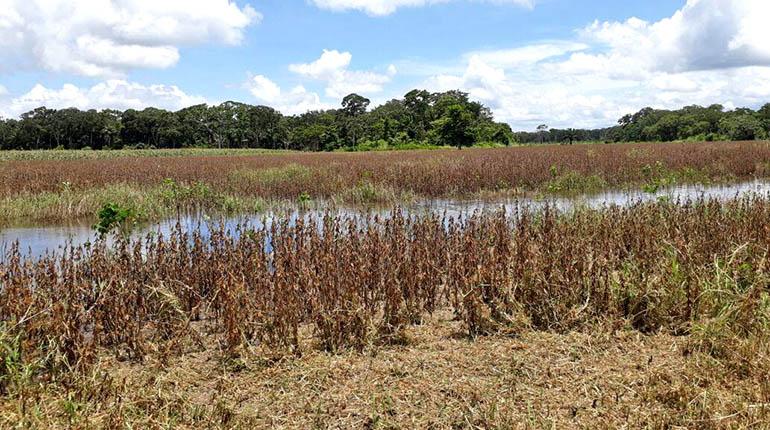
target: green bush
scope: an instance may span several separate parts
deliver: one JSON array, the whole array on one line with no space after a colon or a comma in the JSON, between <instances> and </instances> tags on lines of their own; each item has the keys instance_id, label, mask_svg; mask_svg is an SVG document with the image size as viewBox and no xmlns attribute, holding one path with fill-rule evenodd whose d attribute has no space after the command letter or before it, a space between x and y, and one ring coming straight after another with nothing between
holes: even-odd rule
<instances>
[{"instance_id":1,"label":"green bush","mask_svg":"<svg viewBox=\"0 0 770 430\"><path fill-rule=\"evenodd\" d=\"M117 228L125 228L136 219L136 214L134 208L124 207L114 203L107 203L101 208L97 214L99 221L94 225L94 229L99 233L104 235Z\"/></svg>"}]
</instances>

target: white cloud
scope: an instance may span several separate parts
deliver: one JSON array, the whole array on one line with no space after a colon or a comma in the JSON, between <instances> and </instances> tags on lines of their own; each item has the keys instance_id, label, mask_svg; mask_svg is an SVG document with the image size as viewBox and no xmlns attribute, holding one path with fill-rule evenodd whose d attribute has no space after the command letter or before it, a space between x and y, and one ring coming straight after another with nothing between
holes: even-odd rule
<instances>
[{"instance_id":1,"label":"white cloud","mask_svg":"<svg viewBox=\"0 0 770 430\"><path fill-rule=\"evenodd\" d=\"M310 0L317 6L324 9L335 11L357 10L373 16L385 16L393 13L398 9L404 7L417 7L441 3L445 3L452 0ZM527 8L533 8L536 0L474 0L477 1L484 1L495 4L506 5L514 5Z\"/></svg>"},{"instance_id":2,"label":"white cloud","mask_svg":"<svg viewBox=\"0 0 770 430\"><path fill-rule=\"evenodd\" d=\"M324 50L321 56L313 62L304 64L293 64L289 66L289 70L303 77L326 82L325 94L330 97L339 99L351 93L361 93L368 94L381 92L385 84L389 83L397 71L395 65L390 65L387 70L387 74L382 74L371 71L356 71L348 69L353 56L348 52L340 52L336 50Z\"/></svg>"},{"instance_id":3,"label":"white cloud","mask_svg":"<svg viewBox=\"0 0 770 430\"><path fill-rule=\"evenodd\" d=\"M42 106L55 109L74 107L82 110L111 108L124 110L132 108L137 109L148 107L155 107L176 110L189 106L207 102L203 97L188 95L176 86L158 85L147 85L119 80L109 80L97 84L89 88L83 88L70 84L65 84L59 89L48 88L40 84L35 85L28 93L12 99L0 106L7 116L16 116Z\"/></svg>"},{"instance_id":4,"label":"white cloud","mask_svg":"<svg viewBox=\"0 0 770 430\"><path fill-rule=\"evenodd\" d=\"M692 79L684 74L661 74L651 79L651 83L653 87L661 91L678 92L696 92L699 88L698 84Z\"/></svg>"},{"instance_id":5,"label":"white cloud","mask_svg":"<svg viewBox=\"0 0 770 430\"><path fill-rule=\"evenodd\" d=\"M623 114L635 112L646 106L672 109L694 104L706 105L720 103L728 107L741 106L755 106L770 101L770 67L751 67L675 73L656 72L634 79L616 76L611 73L566 73L557 64L546 62L524 67L506 69L492 66L478 57L470 57L462 74L443 74L429 77L422 85L434 91L444 91L458 88L468 92L472 98L490 106L498 120L508 122L516 129L530 130L542 123L555 127L603 127L613 125Z\"/></svg>"},{"instance_id":6,"label":"white cloud","mask_svg":"<svg viewBox=\"0 0 770 430\"><path fill-rule=\"evenodd\" d=\"M567 41L555 41L551 42L546 42L510 49L471 52L464 57L469 58L477 58L485 63L495 67L504 67L509 68L529 65L534 64L547 59L564 55L569 53L586 50L590 47L583 43Z\"/></svg>"},{"instance_id":7,"label":"white cloud","mask_svg":"<svg viewBox=\"0 0 770 430\"><path fill-rule=\"evenodd\" d=\"M280 101L281 93L280 87L268 78L262 75L258 75L253 77L247 85L249 90L256 99L268 103L275 103Z\"/></svg>"},{"instance_id":8,"label":"white cloud","mask_svg":"<svg viewBox=\"0 0 770 430\"><path fill-rule=\"evenodd\" d=\"M280 87L268 78L262 75L258 75L253 77L247 82L246 87L258 102L266 104L285 114L290 115L299 114L314 110L330 109L332 106L326 103L322 102L320 96L316 93L307 91L303 86L299 85L287 92L282 91Z\"/></svg>"},{"instance_id":9,"label":"white cloud","mask_svg":"<svg viewBox=\"0 0 770 430\"><path fill-rule=\"evenodd\" d=\"M4 0L0 10L0 69L36 68L88 76L120 76L130 69L141 68L165 68L175 65L179 58L179 47L212 42L234 45L240 43L245 28L262 18L250 5L241 7L229 0Z\"/></svg>"},{"instance_id":10,"label":"white cloud","mask_svg":"<svg viewBox=\"0 0 770 430\"><path fill-rule=\"evenodd\" d=\"M647 70L669 72L678 72L764 65L770 65L770 44L765 42L770 39L770 26L766 25L770 13L770 3L766 0L688 0L685 6L670 17L653 23L634 18L621 22L595 22L580 32L584 38L610 48L605 57L614 59L633 58L638 65Z\"/></svg>"},{"instance_id":11,"label":"white cloud","mask_svg":"<svg viewBox=\"0 0 770 430\"><path fill-rule=\"evenodd\" d=\"M340 52L336 50L324 50L320 58L311 63L303 64L293 64L289 66L289 70L295 73L311 78L323 80L328 80L337 78L349 65L352 59L352 55L348 52Z\"/></svg>"},{"instance_id":12,"label":"white cloud","mask_svg":"<svg viewBox=\"0 0 770 430\"><path fill-rule=\"evenodd\" d=\"M430 74L423 85L433 90L461 89L492 108L497 119L508 122L516 129L532 129L542 122L557 127L601 127L613 125L618 118L647 106L671 109L693 104L709 105L717 102L727 107L760 105L770 101L770 37L770 27L763 23L770 14L770 2L763 0L689 0L683 8L670 17L651 23L632 18L624 22L594 23L578 32L578 40L544 42L506 50L472 52L464 55L460 71L440 71ZM431 70L428 66L417 69Z\"/></svg>"}]
</instances>

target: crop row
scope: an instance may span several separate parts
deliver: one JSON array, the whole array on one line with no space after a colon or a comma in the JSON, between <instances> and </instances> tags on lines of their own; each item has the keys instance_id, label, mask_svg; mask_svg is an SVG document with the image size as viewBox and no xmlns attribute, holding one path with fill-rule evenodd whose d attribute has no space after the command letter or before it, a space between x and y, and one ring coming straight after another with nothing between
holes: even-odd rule
<instances>
[{"instance_id":1,"label":"crop row","mask_svg":"<svg viewBox=\"0 0 770 430\"><path fill-rule=\"evenodd\" d=\"M553 187L555 191L586 191L581 189L665 180L702 181L763 176L770 170L770 142L718 142L714 143L547 146L495 149L425 151L378 153L269 154L252 156L148 157L81 160L11 161L0 164L0 197L89 189L122 184L157 187L169 179L181 184L205 183L215 191L244 196L294 198L303 193L317 199L338 195L341 191L363 186L386 188L398 193L410 193L426 197L471 194L480 192L518 189L529 190Z\"/></svg>"},{"instance_id":2,"label":"crop row","mask_svg":"<svg viewBox=\"0 0 770 430\"><path fill-rule=\"evenodd\" d=\"M645 332L666 331L683 335L716 327L736 335L767 334L770 326L770 274L767 258L770 247L770 200L750 197L729 202L699 201L678 205L660 203L561 213L548 209L512 213L479 213L459 220L433 215L403 216L397 209L388 217L331 216L274 222L265 227L183 231L180 227L167 237L152 235L140 240L119 239L113 244L101 241L37 260L25 258L14 247L0 263L0 337L13 344L19 360L35 361L41 374L63 374L89 365L104 347L120 357L140 360L149 354L180 354L200 346L201 333L217 336L228 356L252 350L271 355L300 354L308 348L359 349L405 341L406 329L437 309L452 309L470 337L495 332L516 333L525 329L567 331L600 322ZM5 360L0 369L0 391L13 361ZM715 342L706 346L724 352Z\"/></svg>"}]
</instances>

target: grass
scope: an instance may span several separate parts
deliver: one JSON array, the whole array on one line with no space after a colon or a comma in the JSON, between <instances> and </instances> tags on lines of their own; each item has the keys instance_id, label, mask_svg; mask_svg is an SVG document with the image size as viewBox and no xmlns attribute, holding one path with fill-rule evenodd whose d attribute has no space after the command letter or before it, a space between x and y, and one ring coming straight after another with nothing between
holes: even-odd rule
<instances>
[{"instance_id":1,"label":"grass","mask_svg":"<svg viewBox=\"0 0 770 430\"><path fill-rule=\"evenodd\" d=\"M455 147L443 145L435 145L427 143L412 142L393 144L383 140L377 141L367 141L352 147L344 147L337 150L337 152L356 152L379 151L396 151L419 150L427 150L452 149ZM507 145L495 142L479 142L470 147L470 149L491 148L505 148Z\"/></svg>"},{"instance_id":2,"label":"grass","mask_svg":"<svg viewBox=\"0 0 770 430\"><path fill-rule=\"evenodd\" d=\"M99 367L68 390L52 384L32 385L24 407L20 398L7 399L0 408L0 426L42 428L101 427L123 428L404 428L506 429L515 428L718 428L763 427L770 419L770 387L759 372L767 367L767 355L747 356L746 361L758 367L750 376L739 376L702 353L688 353L688 339L664 334L647 336L604 329L591 332L549 333L528 331L518 337L492 336L471 341L457 336L459 323L444 313L412 328L408 346L382 348L371 354L335 354L313 351L300 357L273 361L242 359L237 365L219 359L215 339L205 338L205 351L162 362L150 358L143 364L121 362L106 356Z\"/></svg>"},{"instance_id":3,"label":"grass","mask_svg":"<svg viewBox=\"0 0 770 430\"><path fill-rule=\"evenodd\" d=\"M26 223L48 223L92 218L101 208L108 204L115 204L134 211L136 221L156 220L173 216L180 212L201 211L229 214L249 212L261 212L277 202L271 202L255 196L240 196L214 191L205 184L197 183L186 185L169 180L153 187L139 187L135 185L119 184L90 189L75 191L65 186L58 192L46 192L17 195L0 199L0 224L22 220Z\"/></svg>"},{"instance_id":4,"label":"grass","mask_svg":"<svg viewBox=\"0 0 770 430\"><path fill-rule=\"evenodd\" d=\"M408 203L417 199L408 192L401 191L392 188L386 185L376 183L366 180L361 180L358 184L351 188L346 189L333 199L345 204L360 205L374 205L401 204Z\"/></svg>"},{"instance_id":5,"label":"grass","mask_svg":"<svg viewBox=\"0 0 770 430\"><path fill-rule=\"evenodd\" d=\"M0 163L0 224L30 219L55 221L92 216L97 208L112 195L121 203L136 200L135 209L150 218L168 215L184 205L187 209L250 210L260 201L296 201L302 196L317 202L331 201L356 204L393 203L425 198L472 198L529 193L567 194L596 192L610 188L634 188L654 192L664 187L678 184L728 182L766 177L770 160L770 143L766 142L700 143L541 146L513 148L352 153L294 153L266 154L243 151L161 151L162 154L186 156L131 157L65 160L17 160ZM189 191L175 202L164 197L163 189L168 180Z\"/></svg>"},{"instance_id":6,"label":"grass","mask_svg":"<svg viewBox=\"0 0 770 430\"><path fill-rule=\"evenodd\" d=\"M112 245L102 241L34 261L11 249L0 265L0 427L290 427L440 428L583 427L726 428L770 425L770 271L770 200L758 196L727 201L697 200L677 205L664 202L560 213L549 207L510 214L480 213L460 221L431 215L376 217L327 216L296 221L281 217L264 227L233 226L206 233L196 229L134 240L119 236Z\"/></svg>"},{"instance_id":7,"label":"grass","mask_svg":"<svg viewBox=\"0 0 770 430\"><path fill-rule=\"evenodd\" d=\"M87 160L123 158L185 157L218 156L245 156L289 153L292 151L262 149L214 148L184 148L182 149L131 149L109 150L6 150L0 151L0 162L9 161L44 161Z\"/></svg>"},{"instance_id":8,"label":"grass","mask_svg":"<svg viewBox=\"0 0 770 430\"><path fill-rule=\"evenodd\" d=\"M248 169L238 170L231 173L229 178L231 182L243 184L246 188L254 186L272 187L287 183L307 184L313 180L313 171L308 167L295 163L291 163L277 167L270 167L262 169Z\"/></svg>"},{"instance_id":9,"label":"grass","mask_svg":"<svg viewBox=\"0 0 770 430\"><path fill-rule=\"evenodd\" d=\"M552 166L551 170L552 179L545 183L543 187L546 192L554 194L588 193L597 191L608 187L607 183L600 175L584 175L575 171L560 172L556 166Z\"/></svg>"}]
</instances>

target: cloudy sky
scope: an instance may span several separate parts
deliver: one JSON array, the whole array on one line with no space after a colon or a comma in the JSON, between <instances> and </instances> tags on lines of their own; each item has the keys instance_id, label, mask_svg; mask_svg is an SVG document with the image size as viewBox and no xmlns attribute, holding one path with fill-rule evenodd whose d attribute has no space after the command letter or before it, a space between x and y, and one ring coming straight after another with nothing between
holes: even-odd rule
<instances>
[{"instance_id":1,"label":"cloudy sky","mask_svg":"<svg viewBox=\"0 0 770 430\"><path fill-rule=\"evenodd\" d=\"M174 110L194 104L231 100L270 105L288 114L336 106L350 91L366 95L375 105L419 87L434 90L462 89L492 108L497 118L525 131L543 122L555 127L591 127L612 125L621 116L647 106L674 108L692 104L756 107L770 101L770 0L190 0L0 0L0 116L13 117L39 106L120 109L156 106Z\"/></svg>"}]
</instances>

